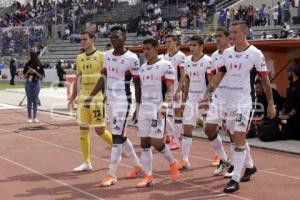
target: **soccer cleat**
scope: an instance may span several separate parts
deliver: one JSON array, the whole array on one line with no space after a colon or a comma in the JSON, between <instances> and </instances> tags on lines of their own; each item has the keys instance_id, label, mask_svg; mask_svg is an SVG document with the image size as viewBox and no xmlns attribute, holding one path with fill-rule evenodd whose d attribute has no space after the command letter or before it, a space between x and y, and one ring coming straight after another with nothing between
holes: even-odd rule
<instances>
[{"instance_id":1,"label":"soccer cleat","mask_svg":"<svg viewBox=\"0 0 300 200\"><path fill-rule=\"evenodd\" d=\"M170 149L171 150L175 150L180 148L180 145L174 141L176 140L174 139L168 144Z\"/></svg>"},{"instance_id":2,"label":"soccer cleat","mask_svg":"<svg viewBox=\"0 0 300 200\"><path fill-rule=\"evenodd\" d=\"M140 182L137 184L137 188L143 188L148 187L154 185L154 178L151 174L151 176L145 175L144 179Z\"/></svg>"},{"instance_id":3,"label":"soccer cleat","mask_svg":"<svg viewBox=\"0 0 300 200\"><path fill-rule=\"evenodd\" d=\"M238 190L239 190L239 183L231 179L229 183L225 186L223 192L226 193L232 193Z\"/></svg>"},{"instance_id":4,"label":"soccer cleat","mask_svg":"<svg viewBox=\"0 0 300 200\"><path fill-rule=\"evenodd\" d=\"M228 169L227 171L224 175L225 178L231 178L233 175L234 166L232 164Z\"/></svg>"},{"instance_id":5,"label":"soccer cleat","mask_svg":"<svg viewBox=\"0 0 300 200\"><path fill-rule=\"evenodd\" d=\"M128 177L128 179L137 177L138 174L142 172L142 171L141 167L137 166L132 167L131 169L126 176L127 179Z\"/></svg>"},{"instance_id":6,"label":"soccer cleat","mask_svg":"<svg viewBox=\"0 0 300 200\"><path fill-rule=\"evenodd\" d=\"M84 163L79 166L73 169L74 174L75 173L78 173L86 171L91 171L92 169L92 165L88 163Z\"/></svg>"},{"instance_id":7,"label":"soccer cleat","mask_svg":"<svg viewBox=\"0 0 300 200\"><path fill-rule=\"evenodd\" d=\"M117 180L117 178L109 175L108 174L100 184L100 187L108 187L113 185L116 184Z\"/></svg>"},{"instance_id":8,"label":"soccer cleat","mask_svg":"<svg viewBox=\"0 0 300 200\"><path fill-rule=\"evenodd\" d=\"M222 160L221 159L219 164L214 171L214 175L217 176L223 173L223 170L226 168L224 167L228 167L231 166L231 162L232 161L228 160L225 162Z\"/></svg>"},{"instance_id":9,"label":"soccer cleat","mask_svg":"<svg viewBox=\"0 0 300 200\"><path fill-rule=\"evenodd\" d=\"M178 167L179 170L184 170L189 168L190 166L190 165L189 161L183 160L179 162Z\"/></svg>"},{"instance_id":10,"label":"soccer cleat","mask_svg":"<svg viewBox=\"0 0 300 200\"><path fill-rule=\"evenodd\" d=\"M246 169L242 178L241 177L241 182L248 182L250 180L251 174L252 176L255 172L256 174L257 169L254 165L252 168L246 168Z\"/></svg>"},{"instance_id":11,"label":"soccer cleat","mask_svg":"<svg viewBox=\"0 0 300 200\"><path fill-rule=\"evenodd\" d=\"M220 163L220 157L218 155L214 155L214 156L211 163L212 166L217 167Z\"/></svg>"},{"instance_id":12,"label":"soccer cleat","mask_svg":"<svg viewBox=\"0 0 300 200\"><path fill-rule=\"evenodd\" d=\"M178 180L178 179L180 175L180 173L178 169L178 163L179 162L175 161L171 164L170 165L170 169L171 179L174 181Z\"/></svg>"},{"instance_id":13,"label":"soccer cleat","mask_svg":"<svg viewBox=\"0 0 300 200\"><path fill-rule=\"evenodd\" d=\"M33 123L33 120L32 119L28 119L27 122L28 123Z\"/></svg>"},{"instance_id":14,"label":"soccer cleat","mask_svg":"<svg viewBox=\"0 0 300 200\"><path fill-rule=\"evenodd\" d=\"M32 121L35 123L40 123L40 121L36 118Z\"/></svg>"}]
</instances>

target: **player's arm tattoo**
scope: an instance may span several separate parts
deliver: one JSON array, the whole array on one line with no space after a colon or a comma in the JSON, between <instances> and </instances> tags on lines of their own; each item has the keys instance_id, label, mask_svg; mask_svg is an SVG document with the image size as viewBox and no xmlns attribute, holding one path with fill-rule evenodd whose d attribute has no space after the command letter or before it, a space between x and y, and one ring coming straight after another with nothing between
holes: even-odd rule
<instances>
[{"instance_id":1,"label":"player's arm tattoo","mask_svg":"<svg viewBox=\"0 0 300 200\"><path fill-rule=\"evenodd\" d=\"M206 90L204 94L204 97L209 97L211 93L213 93L215 90L219 85L223 78L225 74L225 72L218 72L212 79L209 83L209 85L208 85Z\"/></svg>"},{"instance_id":2,"label":"player's arm tattoo","mask_svg":"<svg viewBox=\"0 0 300 200\"><path fill-rule=\"evenodd\" d=\"M136 78L134 78L133 81L135 89L135 93L136 103L140 103L141 101L141 86L140 79Z\"/></svg>"},{"instance_id":3,"label":"player's arm tattoo","mask_svg":"<svg viewBox=\"0 0 300 200\"><path fill-rule=\"evenodd\" d=\"M168 103L172 101L173 99L174 84L173 82L166 81L166 85L167 89L166 93L166 97L165 99L167 103L168 101Z\"/></svg>"},{"instance_id":4,"label":"player's arm tattoo","mask_svg":"<svg viewBox=\"0 0 300 200\"><path fill-rule=\"evenodd\" d=\"M176 91L177 93L181 91L183 89L185 82L185 73L183 68L181 68L180 71L180 76L181 74L180 78L179 85Z\"/></svg>"},{"instance_id":5,"label":"player's arm tattoo","mask_svg":"<svg viewBox=\"0 0 300 200\"><path fill-rule=\"evenodd\" d=\"M268 104L274 104L273 97L273 95L270 81L267 74L263 74L265 75L261 75L260 78L265 94L267 98Z\"/></svg>"}]
</instances>

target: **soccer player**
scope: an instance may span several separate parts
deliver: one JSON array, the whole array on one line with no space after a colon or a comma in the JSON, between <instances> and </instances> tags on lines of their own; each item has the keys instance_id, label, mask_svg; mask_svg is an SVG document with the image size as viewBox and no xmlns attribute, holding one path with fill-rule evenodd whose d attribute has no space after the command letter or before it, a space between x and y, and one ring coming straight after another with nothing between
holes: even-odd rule
<instances>
[{"instance_id":1,"label":"soccer player","mask_svg":"<svg viewBox=\"0 0 300 200\"><path fill-rule=\"evenodd\" d=\"M99 78L101 75L101 71L103 68L104 54L95 48L95 37L94 33L85 31L80 33L81 44L85 52L78 55L76 61L76 74L77 74L73 89L72 95L69 100L69 104L73 104L78 94L77 107L77 121L80 127L80 140L81 148L83 155L83 159L84 163L77 167L72 170L75 172L89 171L93 169L92 168L90 156L90 147L89 128L94 127L97 134L102 137L104 141L108 143L111 147L112 143L112 137L110 132L105 129L104 104L104 98L102 93L100 93L94 97L90 107L85 109L84 102L91 92L97 83Z\"/></svg>"},{"instance_id":2,"label":"soccer player","mask_svg":"<svg viewBox=\"0 0 300 200\"><path fill-rule=\"evenodd\" d=\"M163 138L165 129L167 108L168 108L168 103L172 102L174 87L175 75L174 68L170 62L160 58L158 58L158 48L159 44L157 40L151 38L143 41L143 51L147 62L142 65L139 70L141 85L141 102L138 117L138 129L141 142L142 153L141 156L141 162L145 175L144 179L137 185L138 189L152 185L155 182L152 174L152 162L153 158L151 148L152 146L163 154L164 158L169 162L172 180L176 181L179 177L180 174L177 167L177 162L174 158L168 146L164 142ZM163 91L163 84L166 84L166 91Z\"/></svg>"},{"instance_id":3,"label":"soccer player","mask_svg":"<svg viewBox=\"0 0 300 200\"><path fill-rule=\"evenodd\" d=\"M103 73L107 80L106 84L105 83L104 77L100 78L95 88L88 99L86 100L86 104L89 104L93 98L97 95L99 91L104 91L106 85L106 98L107 114L112 132L113 144L111 154L111 162L110 162L108 175L103 179L100 185L102 187L108 187L113 185L117 182L117 178L116 174L118 165L119 165L122 152L133 160L134 166L127 175L126 178L135 178L141 171L141 166L132 144L126 134L127 124L127 120L132 102L132 96L130 87L130 83L132 79L135 87L137 105L140 101L140 88L138 72L139 74L139 61L137 55L133 53L125 48L126 32L124 28L120 26L115 26L111 28L111 41L113 48L105 53L104 69Z\"/></svg>"},{"instance_id":4,"label":"soccer player","mask_svg":"<svg viewBox=\"0 0 300 200\"><path fill-rule=\"evenodd\" d=\"M239 181L250 181L250 176L256 172L256 168L253 163L250 153L250 149L246 141L246 134L250 119L250 115L252 108L251 88L250 79L250 73L253 67L255 68L259 75L268 100L268 105L267 112L269 118L274 118L276 113L272 95L272 91L267 73L268 73L264 56L260 50L249 44L247 40L248 28L244 21L236 21L231 24L231 37L235 46L229 48L224 51L220 62L222 65L218 68L219 72L214 76L207 89L201 102L201 107L207 107L209 99L208 96L213 93L220 83L225 75L228 77L227 81L227 86L226 109L227 116L226 121L226 125L232 135L232 139L235 145L233 153L233 160L234 168L233 175L229 183L224 188L224 193L231 193L239 190ZM219 154L223 158L225 154L224 150L222 147L222 142L218 136L215 129L209 129L206 127L206 133L210 139L215 152ZM246 168L243 178L241 178L242 169L245 164Z\"/></svg>"},{"instance_id":5,"label":"soccer player","mask_svg":"<svg viewBox=\"0 0 300 200\"><path fill-rule=\"evenodd\" d=\"M185 54L179 50L178 50L177 46L178 44L178 40L177 36L173 35L167 35L165 38L167 49L168 47L167 54L165 54L164 59L165 59L171 62L175 69L175 75L173 104L172 106L174 110L171 122L172 123L172 127L174 127L171 140L169 144L170 149L173 150L180 148L180 144L179 140L182 127L182 111L181 106L182 94L181 92L183 88L185 75L184 70Z\"/></svg>"},{"instance_id":6,"label":"soccer player","mask_svg":"<svg viewBox=\"0 0 300 200\"><path fill-rule=\"evenodd\" d=\"M228 90L227 92L227 82L228 76L224 76L224 77L217 88L213 95L213 100L209 110L207 114L206 123L206 130L210 131L213 130L216 134L218 131L218 125L222 124L225 120ZM213 53L211 57L212 63L212 67L213 71L217 71L219 67L223 65L222 60L222 55L225 50L230 47L229 40L230 32L226 28L220 27L216 30L216 40L217 50ZM226 154L222 155L221 161L218 154L216 154L219 163L214 171L214 175L219 175L223 172L224 168L230 166L227 173L225 173L224 177L231 178L233 170L233 167L228 159ZM233 153L234 144L231 142L231 153ZM217 141L221 140L218 135ZM228 136L231 136L227 129ZM221 150L224 147L220 147ZM219 152L224 152L223 150ZM214 145L214 143L211 144Z\"/></svg>"},{"instance_id":7,"label":"soccer player","mask_svg":"<svg viewBox=\"0 0 300 200\"><path fill-rule=\"evenodd\" d=\"M204 109L199 109L199 103L207 87L206 79L213 74L211 74L211 58L203 53L203 47L204 43L203 39L199 36L193 36L191 39L190 49L191 55L187 57L184 65L185 77L186 75L185 82L183 102L185 106L183 114L183 122L184 130L182 142L182 155L183 157L179 164L178 168L182 170L187 169L190 165L189 161L189 157L190 149L192 145L192 132L196 126L198 118L204 119L205 114Z\"/></svg>"}]
</instances>

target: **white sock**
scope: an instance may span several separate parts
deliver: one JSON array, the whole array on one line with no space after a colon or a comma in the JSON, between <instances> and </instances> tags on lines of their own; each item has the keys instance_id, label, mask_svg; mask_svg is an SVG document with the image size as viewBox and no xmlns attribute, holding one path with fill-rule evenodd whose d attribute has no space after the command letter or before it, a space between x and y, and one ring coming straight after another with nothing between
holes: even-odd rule
<instances>
[{"instance_id":1,"label":"white sock","mask_svg":"<svg viewBox=\"0 0 300 200\"><path fill-rule=\"evenodd\" d=\"M246 168L253 168L254 165L253 162L250 152L250 148L248 143L246 141L246 153L245 164L244 164Z\"/></svg>"},{"instance_id":2,"label":"white sock","mask_svg":"<svg viewBox=\"0 0 300 200\"><path fill-rule=\"evenodd\" d=\"M227 161L228 159L228 157L224 150L222 142L221 137L218 135L215 140L211 141L210 140L211 145L213 148L215 152L215 153L219 155L222 161Z\"/></svg>"},{"instance_id":3,"label":"white sock","mask_svg":"<svg viewBox=\"0 0 300 200\"><path fill-rule=\"evenodd\" d=\"M182 152L183 160L188 161L189 159L190 149L192 145L192 138L183 136L182 143Z\"/></svg>"},{"instance_id":4,"label":"white sock","mask_svg":"<svg viewBox=\"0 0 300 200\"><path fill-rule=\"evenodd\" d=\"M118 165L119 165L122 152L122 144L113 144L111 152L111 162L109 168L109 175L115 177L116 177L116 173Z\"/></svg>"},{"instance_id":5,"label":"white sock","mask_svg":"<svg viewBox=\"0 0 300 200\"><path fill-rule=\"evenodd\" d=\"M174 136L176 140L175 142L179 143L180 133L181 135L182 124L182 120L175 120L174 127Z\"/></svg>"},{"instance_id":6,"label":"white sock","mask_svg":"<svg viewBox=\"0 0 300 200\"><path fill-rule=\"evenodd\" d=\"M152 163L153 157L151 148L142 148L141 159L141 161L142 167L146 175L151 176L152 174Z\"/></svg>"},{"instance_id":7,"label":"white sock","mask_svg":"<svg viewBox=\"0 0 300 200\"><path fill-rule=\"evenodd\" d=\"M172 154L168 145L165 145L165 147L161 152L166 160L171 164L174 162L174 158Z\"/></svg>"},{"instance_id":8,"label":"white sock","mask_svg":"<svg viewBox=\"0 0 300 200\"><path fill-rule=\"evenodd\" d=\"M127 156L131 158L134 163L135 166L139 166L141 167L140 161L139 160L135 152L132 144L130 140L127 137L127 139L122 145L123 151L126 155Z\"/></svg>"},{"instance_id":9,"label":"white sock","mask_svg":"<svg viewBox=\"0 0 300 200\"><path fill-rule=\"evenodd\" d=\"M233 154L233 160L234 168L233 175L231 179L237 181L235 182L240 182L241 175L245 160L246 156L246 150L241 151L237 151L235 150Z\"/></svg>"}]
</instances>

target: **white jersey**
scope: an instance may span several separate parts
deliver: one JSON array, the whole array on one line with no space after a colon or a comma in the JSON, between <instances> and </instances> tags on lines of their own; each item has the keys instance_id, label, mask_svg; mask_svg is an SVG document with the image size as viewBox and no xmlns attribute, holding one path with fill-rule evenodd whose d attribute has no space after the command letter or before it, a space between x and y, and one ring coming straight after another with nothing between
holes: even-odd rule
<instances>
[{"instance_id":1,"label":"white jersey","mask_svg":"<svg viewBox=\"0 0 300 200\"><path fill-rule=\"evenodd\" d=\"M217 88L214 93L215 98L219 101L225 104L226 104L227 94L227 90L226 90L228 86L227 87L227 82L228 76L224 76L222 80ZM217 72L220 67L224 65L224 63L222 63L222 55L220 52L220 50L217 50L211 55L212 69L213 70Z\"/></svg>"},{"instance_id":2,"label":"white jersey","mask_svg":"<svg viewBox=\"0 0 300 200\"><path fill-rule=\"evenodd\" d=\"M129 82L133 76L133 78L139 78L139 61L137 55L130 51L126 51L123 55L117 56L113 55L113 50L110 50L105 53L104 68L104 72L107 76L107 87L106 94L108 102L117 102L115 101L121 102L123 101L131 103L131 97L130 84Z\"/></svg>"},{"instance_id":3,"label":"white jersey","mask_svg":"<svg viewBox=\"0 0 300 200\"><path fill-rule=\"evenodd\" d=\"M184 68L186 77L188 77L190 82L189 84L188 99L189 101L198 102L202 97L207 87L206 80L206 74L210 74L211 72L211 58L208 56L204 54L199 60L194 62L192 59L192 56L188 56L184 64Z\"/></svg>"},{"instance_id":4,"label":"white jersey","mask_svg":"<svg viewBox=\"0 0 300 200\"><path fill-rule=\"evenodd\" d=\"M227 88L228 96L227 94L228 102L227 107L235 108L239 106L247 107L251 108L252 104L251 92L250 77L250 73L253 68L260 74L267 74L268 72L266 65L264 56L260 50L250 44L247 49L241 52L237 52L234 47L230 47L224 51L221 62L224 65L218 70L226 72L225 76L227 76Z\"/></svg>"},{"instance_id":5,"label":"white jersey","mask_svg":"<svg viewBox=\"0 0 300 200\"><path fill-rule=\"evenodd\" d=\"M175 80L174 84L177 88L180 79L178 78L180 77L179 75L180 69L182 69L184 68L184 64L186 57L184 53L180 51L178 51L172 56L169 55L171 54L165 54L164 59L169 61L174 66L175 70ZM175 91L176 90L178 89L174 87Z\"/></svg>"},{"instance_id":6,"label":"white jersey","mask_svg":"<svg viewBox=\"0 0 300 200\"><path fill-rule=\"evenodd\" d=\"M162 81L169 81L173 83L174 83L175 77L174 67L173 66L170 62L163 59L159 59L158 61L153 64L149 65L150 64L145 63L141 66L139 71L140 75L141 85L142 96L141 100L141 104L144 105L149 104L147 105L159 106L163 101Z\"/></svg>"}]
</instances>

